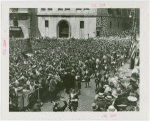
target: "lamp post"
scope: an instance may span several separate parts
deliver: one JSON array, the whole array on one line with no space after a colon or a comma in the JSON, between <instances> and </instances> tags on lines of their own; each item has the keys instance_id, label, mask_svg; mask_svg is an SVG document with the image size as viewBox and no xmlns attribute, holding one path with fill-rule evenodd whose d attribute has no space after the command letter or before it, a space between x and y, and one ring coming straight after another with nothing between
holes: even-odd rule
<instances>
[{"instance_id":1,"label":"lamp post","mask_svg":"<svg viewBox=\"0 0 150 121\"><path fill-rule=\"evenodd\" d=\"M136 28L135 15L135 9L133 9L135 8L131 9L130 13L129 18L132 18L132 29L131 38L131 42L134 38L135 40L134 35L136 38L136 30L135 32Z\"/></svg>"}]
</instances>

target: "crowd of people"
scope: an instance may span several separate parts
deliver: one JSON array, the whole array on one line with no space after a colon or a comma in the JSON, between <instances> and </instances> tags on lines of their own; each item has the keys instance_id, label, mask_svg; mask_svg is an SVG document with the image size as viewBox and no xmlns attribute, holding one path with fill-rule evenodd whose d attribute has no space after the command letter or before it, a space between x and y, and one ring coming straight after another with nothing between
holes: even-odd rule
<instances>
[{"instance_id":1,"label":"crowd of people","mask_svg":"<svg viewBox=\"0 0 150 121\"><path fill-rule=\"evenodd\" d=\"M54 104L53 111L65 111L66 107L71 111L77 111L78 106L78 102L81 88L86 88L89 86L91 79L91 75L94 75L94 78L96 87L95 92L96 94L94 102L92 105L94 111L107 111L114 110L120 111L128 108L121 108L130 105L136 105L139 99L139 95L137 94L139 78L130 78L130 83L128 87L124 88L121 83L121 79L119 78L116 86L115 82L109 82L110 73L116 74L119 68L126 63L129 58L130 41L121 40L117 41L115 40L107 41L109 40L87 39L73 39L75 38L67 39L47 38L40 37L42 38L31 38L32 52L24 54L22 48L17 45L17 40L11 45L9 49L10 53L9 62L9 83L10 81L9 90L9 111L41 111L41 107L45 102L50 101ZM57 93L64 89L69 96L69 101L63 100L62 107L57 101ZM80 86L83 81L85 83L85 87ZM118 105L121 107L119 109Z\"/></svg>"}]
</instances>

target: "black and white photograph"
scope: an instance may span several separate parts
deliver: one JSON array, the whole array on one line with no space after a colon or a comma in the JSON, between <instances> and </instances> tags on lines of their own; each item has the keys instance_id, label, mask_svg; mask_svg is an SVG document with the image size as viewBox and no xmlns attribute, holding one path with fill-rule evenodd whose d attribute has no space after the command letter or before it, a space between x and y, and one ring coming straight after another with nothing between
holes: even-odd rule
<instances>
[{"instance_id":1,"label":"black and white photograph","mask_svg":"<svg viewBox=\"0 0 150 121\"><path fill-rule=\"evenodd\" d=\"M61 8L9 8L9 105L9 112L82 112L80 111L89 112L140 112L140 52L140 8L68 8L63 7ZM101 4L102 6L106 4Z\"/></svg>"}]
</instances>

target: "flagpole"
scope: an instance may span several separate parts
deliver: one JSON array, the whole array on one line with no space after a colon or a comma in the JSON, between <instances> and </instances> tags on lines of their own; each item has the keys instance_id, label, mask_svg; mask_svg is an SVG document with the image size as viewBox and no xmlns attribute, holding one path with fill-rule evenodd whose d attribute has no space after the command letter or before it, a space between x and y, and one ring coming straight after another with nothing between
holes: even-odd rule
<instances>
[{"instance_id":1,"label":"flagpole","mask_svg":"<svg viewBox=\"0 0 150 121\"><path fill-rule=\"evenodd\" d=\"M132 68L132 62L136 60L132 60L132 56L134 55L135 45L135 43L134 43L136 40L136 31L135 18L135 9L131 9L131 11L129 17L132 18L132 29L131 38L130 49L129 53L130 63L130 69L132 69L135 67ZM132 14L133 12L133 16Z\"/></svg>"}]
</instances>

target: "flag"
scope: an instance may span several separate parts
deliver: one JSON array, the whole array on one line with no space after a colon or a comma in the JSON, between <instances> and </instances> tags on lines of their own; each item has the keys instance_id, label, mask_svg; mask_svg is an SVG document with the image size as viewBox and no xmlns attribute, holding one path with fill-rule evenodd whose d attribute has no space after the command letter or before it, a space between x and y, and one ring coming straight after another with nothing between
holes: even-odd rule
<instances>
[{"instance_id":1,"label":"flag","mask_svg":"<svg viewBox=\"0 0 150 121\"><path fill-rule=\"evenodd\" d=\"M133 41L132 40L130 49L129 53L129 57L132 58L134 55L135 51L137 47L137 43Z\"/></svg>"}]
</instances>

